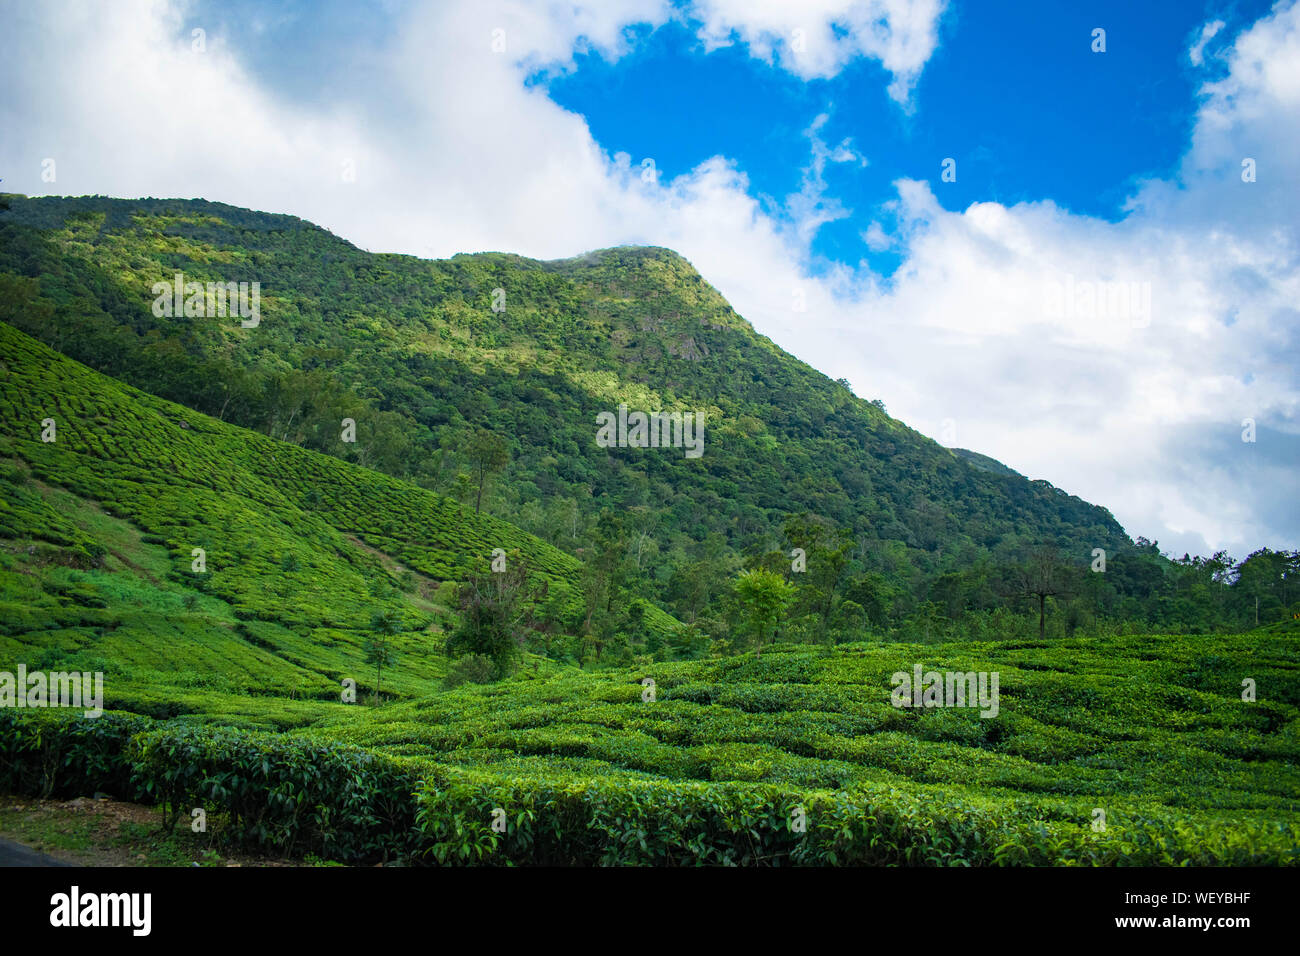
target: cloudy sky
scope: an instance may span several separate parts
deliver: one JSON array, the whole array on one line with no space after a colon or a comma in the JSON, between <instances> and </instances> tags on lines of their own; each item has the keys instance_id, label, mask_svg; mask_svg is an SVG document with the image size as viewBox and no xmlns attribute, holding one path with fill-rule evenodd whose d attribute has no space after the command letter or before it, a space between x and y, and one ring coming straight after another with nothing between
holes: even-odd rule
<instances>
[{"instance_id":1,"label":"cloudy sky","mask_svg":"<svg viewBox=\"0 0 1300 956\"><path fill-rule=\"evenodd\" d=\"M628 242L670 246L685 255L762 334L944 444L975 449L1110 509L1133 536L1146 535L1174 554L1300 545L1300 3L1239 0L1067 3L918 0L620 0L310 3L0 0L0 173L5 189L28 194L197 197L302 216L368 249L433 257L495 249L552 259Z\"/></svg>"}]
</instances>

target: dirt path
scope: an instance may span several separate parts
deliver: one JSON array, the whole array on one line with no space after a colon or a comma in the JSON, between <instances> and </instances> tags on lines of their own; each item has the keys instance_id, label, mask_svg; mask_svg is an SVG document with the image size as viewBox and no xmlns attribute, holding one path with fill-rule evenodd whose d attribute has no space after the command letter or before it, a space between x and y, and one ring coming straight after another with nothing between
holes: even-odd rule
<instances>
[{"instance_id":1,"label":"dirt path","mask_svg":"<svg viewBox=\"0 0 1300 956\"><path fill-rule=\"evenodd\" d=\"M303 865L292 861L229 853L217 848L208 833L192 833L187 821L181 820L172 832L165 829L158 809L122 801L81 797L70 800L47 800L0 794L0 866L83 866L106 867L147 866L284 866Z\"/></svg>"}]
</instances>

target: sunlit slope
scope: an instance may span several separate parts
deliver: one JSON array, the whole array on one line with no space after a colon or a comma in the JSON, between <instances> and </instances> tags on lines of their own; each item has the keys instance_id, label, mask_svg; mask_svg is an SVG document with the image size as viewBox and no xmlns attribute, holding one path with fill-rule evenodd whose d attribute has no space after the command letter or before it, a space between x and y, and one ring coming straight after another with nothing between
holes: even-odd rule
<instances>
[{"instance_id":1,"label":"sunlit slope","mask_svg":"<svg viewBox=\"0 0 1300 956\"><path fill-rule=\"evenodd\" d=\"M375 612L395 611L402 619L398 665L385 678L385 689L420 694L443 669L440 634L452 615L437 602L436 583L460 578L475 560L488 560L494 548L518 553L536 575L577 588L578 561L510 525L397 479L220 422L132 389L56 353L9 326L0 323L0 577L0 662L96 662L95 668L133 673L144 686L166 673L199 684L285 697L334 696L342 675L373 684L373 670L363 665L360 644ZM195 571L195 549L202 549L205 571Z\"/></svg>"},{"instance_id":2,"label":"sunlit slope","mask_svg":"<svg viewBox=\"0 0 1300 956\"><path fill-rule=\"evenodd\" d=\"M12 211L0 215L0 291L16 305L8 320L67 354L149 391L337 456L366 456L372 466L449 491L456 472L434 457L473 428L486 427L507 438L513 454L492 503L505 515L564 549L576 547L570 508L590 522L604 506L634 513L669 562L716 532L736 554L779 531L786 514L808 511L850 528L901 567L927 573L1030 543L1057 541L1115 552L1132 544L1109 512L1049 485L946 449L783 350L756 331L690 263L669 249L626 246L550 263L498 252L436 260L368 253L304 220L202 201L11 197ZM697 410L707 416L704 457L594 446L594 416L622 403L634 410ZM262 292L260 325L154 315L152 286L178 272L195 281L259 281ZM362 435L354 447L337 443L337 421L347 413L357 418Z\"/></svg>"}]
</instances>

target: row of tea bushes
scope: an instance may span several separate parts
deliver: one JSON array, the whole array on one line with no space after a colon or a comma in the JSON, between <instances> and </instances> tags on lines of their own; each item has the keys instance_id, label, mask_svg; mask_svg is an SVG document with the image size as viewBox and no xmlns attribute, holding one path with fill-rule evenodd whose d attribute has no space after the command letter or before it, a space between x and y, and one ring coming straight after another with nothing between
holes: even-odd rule
<instances>
[{"instance_id":1,"label":"row of tea bushes","mask_svg":"<svg viewBox=\"0 0 1300 956\"><path fill-rule=\"evenodd\" d=\"M49 710L21 712L0 709L0 790L38 796L86 794L102 791L118 798L159 805L173 824L199 806L226 819L225 837L239 846L269 854L304 855L311 853L354 864L416 853L415 798L420 775L401 760L357 748L310 741L293 736L173 721L161 724L133 714L110 712L93 721Z\"/></svg>"},{"instance_id":2,"label":"row of tea bushes","mask_svg":"<svg viewBox=\"0 0 1300 956\"><path fill-rule=\"evenodd\" d=\"M432 842L424 852L440 863L475 863L567 865L943 865L1276 865L1300 863L1295 830L1287 824L1237 817L1191 823L1152 805L1110 812L1106 831L1093 831L1086 805L1018 805L943 792L875 785L836 792L736 783L721 784L553 775L530 777L439 767L432 770L420 796L419 823L424 839Z\"/></svg>"},{"instance_id":3,"label":"row of tea bushes","mask_svg":"<svg viewBox=\"0 0 1300 956\"><path fill-rule=\"evenodd\" d=\"M305 737L172 722L158 724L136 715L109 713L94 722L59 713L0 711L0 787L11 792L64 795L104 790L124 798L160 804L173 821L199 806L225 817L227 837L241 846L269 853L314 854L357 864L381 859L443 864L562 865L1273 865L1300 863L1297 834L1290 823L1250 812L1190 819L1169 808L1139 803L1109 808L1105 831L1094 831L1087 799L1021 798L1011 801L936 788L865 784L842 790L731 782L673 781L628 773L590 774L557 766L538 773L447 766Z\"/></svg>"},{"instance_id":4,"label":"row of tea bushes","mask_svg":"<svg viewBox=\"0 0 1300 956\"><path fill-rule=\"evenodd\" d=\"M0 440L0 539L31 539L59 546L77 567L98 567L106 549L50 506L36 483L62 488L142 530L146 542L164 547L170 556L169 578L229 604L241 620L271 621L294 627L367 628L375 611L391 610L402 616L405 631L423 630L430 622L427 613L399 594L402 578L370 549L377 548L432 580L456 580L498 548L519 552L534 580L578 585L580 561L506 522L393 477L225 423L143 393L97 373L44 346L9 325L0 322L0 416L6 424ZM204 551L202 568L195 567L195 548Z\"/></svg>"}]
</instances>

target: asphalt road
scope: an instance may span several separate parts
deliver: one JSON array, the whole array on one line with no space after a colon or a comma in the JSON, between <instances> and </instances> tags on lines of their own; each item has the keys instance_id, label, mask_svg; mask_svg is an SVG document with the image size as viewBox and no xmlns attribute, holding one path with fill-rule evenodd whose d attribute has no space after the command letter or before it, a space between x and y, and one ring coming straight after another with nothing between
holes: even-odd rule
<instances>
[{"instance_id":1,"label":"asphalt road","mask_svg":"<svg viewBox=\"0 0 1300 956\"><path fill-rule=\"evenodd\" d=\"M56 859L24 845L0 838L0 867L62 867L74 865Z\"/></svg>"}]
</instances>

